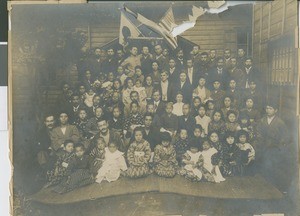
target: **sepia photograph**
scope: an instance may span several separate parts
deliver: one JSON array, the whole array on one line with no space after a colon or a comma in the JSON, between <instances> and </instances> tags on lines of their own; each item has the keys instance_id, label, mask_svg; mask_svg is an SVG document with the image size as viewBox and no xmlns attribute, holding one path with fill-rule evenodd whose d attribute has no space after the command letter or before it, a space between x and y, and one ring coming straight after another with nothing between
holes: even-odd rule
<instances>
[{"instance_id":1,"label":"sepia photograph","mask_svg":"<svg viewBox=\"0 0 300 216\"><path fill-rule=\"evenodd\" d=\"M11 2L8 6L10 23L9 48L10 119L12 128L10 145L13 173L11 184L11 213L15 216L172 216L252 216L256 215L299 216L299 100L298 47L298 2L294 0L276 0L272 1L164 1L94 2L75 4L66 4L54 2L34 3Z\"/></svg>"}]
</instances>

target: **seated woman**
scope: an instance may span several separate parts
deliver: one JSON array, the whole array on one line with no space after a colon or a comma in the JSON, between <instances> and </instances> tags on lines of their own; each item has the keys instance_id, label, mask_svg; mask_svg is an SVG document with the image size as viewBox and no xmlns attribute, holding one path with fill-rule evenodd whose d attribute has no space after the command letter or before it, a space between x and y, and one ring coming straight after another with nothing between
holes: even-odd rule
<instances>
[{"instance_id":1,"label":"seated woman","mask_svg":"<svg viewBox=\"0 0 300 216\"><path fill-rule=\"evenodd\" d=\"M51 149L56 153L58 153L61 148L63 148L63 145L66 140L70 140L75 143L76 143L79 141L80 135L78 130L76 126L74 125L70 125L68 122L68 114L64 112L61 112L59 118L59 126L53 129L50 133L51 145Z\"/></svg>"},{"instance_id":2,"label":"seated woman","mask_svg":"<svg viewBox=\"0 0 300 216\"><path fill-rule=\"evenodd\" d=\"M130 105L131 111L130 115L126 119L124 124L124 128L123 132L124 136L129 137L130 137L132 133L136 127L141 126L144 124L144 120L143 116L139 113L139 105L137 101L132 101Z\"/></svg>"},{"instance_id":3,"label":"seated woman","mask_svg":"<svg viewBox=\"0 0 300 216\"><path fill-rule=\"evenodd\" d=\"M128 177L133 178L137 178L146 176L150 174L149 163L151 156L151 150L149 142L143 139L143 128L139 127L136 127L134 131L134 140L130 145L127 152L127 162L128 160L129 167L126 173Z\"/></svg>"},{"instance_id":4,"label":"seated woman","mask_svg":"<svg viewBox=\"0 0 300 216\"><path fill-rule=\"evenodd\" d=\"M154 171L158 176L170 178L170 177L174 177L176 173L176 169L178 165L178 163L176 159L176 154L174 146L171 143L172 138L170 134L167 132L162 132L161 135L161 144L156 145L155 149L154 150L154 156L153 160L154 164Z\"/></svg>"}]
</instances>

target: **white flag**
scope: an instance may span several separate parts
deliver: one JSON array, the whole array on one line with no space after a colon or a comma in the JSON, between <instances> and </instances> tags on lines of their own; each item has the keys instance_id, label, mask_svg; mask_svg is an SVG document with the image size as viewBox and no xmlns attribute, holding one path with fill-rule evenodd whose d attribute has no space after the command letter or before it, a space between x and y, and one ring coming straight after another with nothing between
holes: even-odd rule
<instances>
[{"instance_id":1,"label":"white flag","mask_svg":"<svg viewBox=\"0 0 300 216\"><path fill-rule=\"evenodd\" d=\"M130 37L136 38L137 36L138 38L141 33L135 25L127 18L125 13L122 10L121 12L120 26L119 39L119 43L123 45L127 44L126 43L126 39Z\"/></svg>"}]
</instances>

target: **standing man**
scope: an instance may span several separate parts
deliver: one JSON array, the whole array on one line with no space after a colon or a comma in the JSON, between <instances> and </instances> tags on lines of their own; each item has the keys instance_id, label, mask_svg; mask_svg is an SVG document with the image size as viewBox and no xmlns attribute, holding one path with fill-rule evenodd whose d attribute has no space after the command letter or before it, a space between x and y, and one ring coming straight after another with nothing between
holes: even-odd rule
<instances>
[{"instance_id":1,"label":"standing man","mask_svg":"<svg viewBox=\"0 0 300 216\"><path fill-rule=\"evenodd\" d=\"M144 76L146 77L146 76L151 74L152 70L152 65L153 57L151 53L149 51L149 47L147 46L143 46L142 49L141 54L139 55L141 63L142 71Z\"/></svg>"},{"instance_id":2,"label":"standing man","mask_svg":"<svg viewBox=\"0 0 300 216\"><path fill-rule=\"evenodd\" d=\"M162 101L165 102L170 101L173 93L172 92L172 86L168 79L169 76L167 71L163 70L161 73L161 81L159 85L159 90L161 94L162 98Z\"/></svg>"},{"instance_id":3,"label":"standing man","mask_svg":"<svg viewBox=\"0 0 300 216\"><path fill-rule=\"evenodd\" d=\"M121 65L124 69L125 67L125 74L129 77L133 77L135 73L135 67L137 66L141 66L140 56L139 58L138 54L138 50L136 46L132 46L130 50L130 56L121 63Z\"/></svg>"},{"instance_id":4,"label":"standing man","mask_svg":"<svg viewBox=\"0 0 300 216\"><path fill-rule=\"evenodd\" d=\"M189 82L192 86L194 88L198 85L199 77L199 71L196 70L196 67L194 67L194 64L192 59L190 58L188 59L187 60L187 64L186 62L187 67L186 71L187 71L188 80Z\"/></svg>"}]
</instances>

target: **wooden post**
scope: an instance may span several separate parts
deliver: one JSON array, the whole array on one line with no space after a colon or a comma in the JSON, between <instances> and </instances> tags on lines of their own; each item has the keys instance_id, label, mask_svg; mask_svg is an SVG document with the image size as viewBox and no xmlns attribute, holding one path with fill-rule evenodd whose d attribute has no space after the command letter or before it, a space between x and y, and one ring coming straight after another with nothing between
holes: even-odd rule
<instances>
[{"instance_id":1,"label":"wooden post","mask_svg":"<svg viewBox=\"0 0 300 216\"><path fill-rule=\"evenodd\" d=\"M282 0L283 4L283 10L282 25L281 34L282 36L284 32L285 22L286 8L286 0Z\"/></svg>"}]
</instances>

